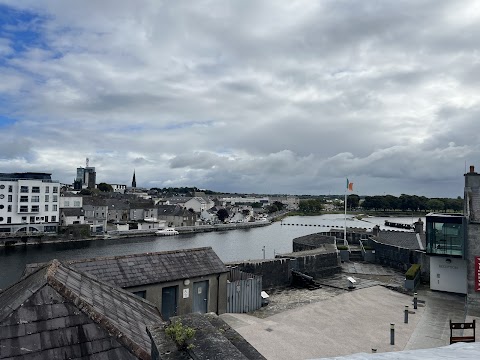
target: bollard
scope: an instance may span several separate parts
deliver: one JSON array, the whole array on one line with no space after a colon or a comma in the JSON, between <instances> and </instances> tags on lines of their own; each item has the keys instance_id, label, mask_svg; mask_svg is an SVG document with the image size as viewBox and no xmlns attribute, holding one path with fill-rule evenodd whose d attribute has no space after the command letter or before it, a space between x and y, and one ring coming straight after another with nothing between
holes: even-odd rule
<instances>
[{"instance_id":1,"label":"bollard","mask_svg":"<svg viewBox=\"0 0 480 360\"><path fill-rule=\"evenodd\" d=\"M406 304L405 309L404 314L405 312L404 319L404 323L408 324L408 310L409 306L407 305Z\"/></svg>"},{"instance_id":2,"label":"bollard","mask_svg":"<svg viewBox=\"0 0 480 360\"><path fill-rule=\"evenodd\" d=\"M395 344L394 337L395 330L394 329L395 324L393 323L391 323L390 326L390 345L394 345Z\"/></svg>"},{"instance_id":3,"label":"bollard","mask_svg":"<svg viewBox=\"0 0 480 360\"><path fill-rule=\"evenodd\" d=\"M418 302L417 296L417 292L415 292L414 295L414 299L413 301L414 305L414 309L417 309L417 300Z\"/></svg>"}]
</instances>

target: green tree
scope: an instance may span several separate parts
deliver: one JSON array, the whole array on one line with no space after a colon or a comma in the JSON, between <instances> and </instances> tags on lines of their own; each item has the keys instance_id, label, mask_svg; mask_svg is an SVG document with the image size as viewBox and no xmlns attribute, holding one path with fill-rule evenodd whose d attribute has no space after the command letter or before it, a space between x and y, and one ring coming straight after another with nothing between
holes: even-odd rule
<instances>
[{"instance_id":1,"label":"green tree","mask_svg":"<svg viewBox=\"0 0 480 360\"><path fill-rule=\"evenodd\" d=\"M323 209L323 204L322 200L318 199L310 199L306 200L300 200L299 207L299 209L302 213L307 214L316 214L320 213Z\"/></svg>"},{"instance_id":2,"label":"green tree","mask_svg":"<svg viewBox=\"0 0 480 360\"><path fill-rule=\"evenodd\" d=\"M427 207L427 209L435 211L444 210L444 206L445 206L444 202L438 199L431 199L429 200L428 200L426 205Z\"/></svg>"},{"instance_id":3,"label":"green tree","mask_svg":"<svg viewBox=\"0 0 480 360\"><path fill-rule=\"evenodd\" d=\"M216 216L217 214L218 219L222 222L229 217L229 213L228 212L225 208L222 208L218 210Z\"/></svg>"},{"instance_id":4,"label":"green tree","mask_svg":"<svg viewBox=\"0 0 480 360\"><path fill-rule=\"evenodd\" d=\"M360 200L360 198L358 195L354 194L351 194L347 196L347 206L349 206L351 208L358 208Z\"/></svg>"},{"instance_id":5,"label":"green tree","mask_svg":"<svg viewBox=\"0 0 480 360\"><path fill-rule=\"evenodd\" d=\"M113 192L113 187L109 184L102 182L103 183L99 183L97 187L101 192Z\"/></svg>"}]
</instances>

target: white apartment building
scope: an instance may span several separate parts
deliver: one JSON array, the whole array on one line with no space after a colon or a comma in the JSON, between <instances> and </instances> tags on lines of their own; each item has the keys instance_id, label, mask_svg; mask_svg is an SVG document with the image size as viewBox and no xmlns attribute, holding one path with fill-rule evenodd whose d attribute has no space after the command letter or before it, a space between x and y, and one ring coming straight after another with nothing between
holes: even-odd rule
<instances>
[{"instance_id":1,"label":"white apartment building","mask_svg":"<svg viewBox=\"0 0 480 360\"><path fill-rule=\"evenodd\" d=\"M59 181L51 180L51 174L45 173L39 173L28 172L24 173L0 173L0 233L35 232L56 232L58 227L59 219L59 209L60 187Z\"/></svg>"}]
</instances>

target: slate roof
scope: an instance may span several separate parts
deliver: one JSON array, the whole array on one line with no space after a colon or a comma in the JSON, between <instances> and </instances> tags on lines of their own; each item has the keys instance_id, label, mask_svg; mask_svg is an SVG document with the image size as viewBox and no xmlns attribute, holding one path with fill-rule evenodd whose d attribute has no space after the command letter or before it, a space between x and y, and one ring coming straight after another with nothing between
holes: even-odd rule
<instances>
[{"instance_id":1,"label":"slate roof","mask_svg":"<svg viewBox=\"0 0 480 360\"><path fill-rule=\"evenodd\" d=\"M419 234L412 232L390 231L380 231L376 238L377 242L384 244L391 245L413 250L425 250L426 246L426 238L425 234ZM421 246L420 246L418 238L420 239Z\"/></svg>"},{"instance_id":2,"label":"slate roof","mask_svg":"<svg viewBox=\"0 0 480 360\"><path fill-rule=\"evenodd\" d=\"M65 216L84 216L84 210L81 208L63 208L59 211Z\"/></svg>"},{"instance_id":3,"label":"slate roof","mask_svg":"<svg viewBox=\"0 0 480 360\"><path fill-rule=\"evenodd\" d=\"M65 262L70 266L80 271L89 273L102 280L123 288L174 281L178 280L228 272L228 270L215 252L209 246L204 248L186 249L163 252L137 254L111 257L103 257L88 259L76 260L72 260ZM40 265L37 264L28 264L25 272L28 273Z\"/></svg>"},{"instance_id":4,"label":"slate roof","mask_svg":"<svg viewBox=\"0 0 480 360\"><path fill-rule=\"evenodd\" d=\"M146 331L147 326L162 323L162 319L154 305L123 290L98 280L92 276L78 271L57 261L53 260L0 293L0 359L86 359L150 359L151 342Z\"/></svg>"}]
</instances>

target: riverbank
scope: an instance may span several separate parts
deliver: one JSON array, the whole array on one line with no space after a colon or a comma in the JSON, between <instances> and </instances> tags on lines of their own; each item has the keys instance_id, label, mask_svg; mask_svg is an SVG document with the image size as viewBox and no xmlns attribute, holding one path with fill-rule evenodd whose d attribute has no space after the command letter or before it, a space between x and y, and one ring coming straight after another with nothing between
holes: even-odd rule
<instances>
[{"instance_id":1,"label":"riverbank","mask_svg":"<svg viewBox=\"0 0 480 360\"><path fill-rule=\"evenodd\" d=\"M49 235L39 236L38 234L13 237L6 237L0 240L0 248L48 244L55 244L103 240L117 240L127 238L152 237L158 229L152 229L150 230L109 231L105 234L86 238L61 238L54 235ZM183 234L190 234L210 232L221 231L226 231L244 229L259 227L271 225L271 221L260 221L256 222L206 225L178 227L176 229L180 234L176 236L181 236Z\"/></svg>"}]
</instances>

